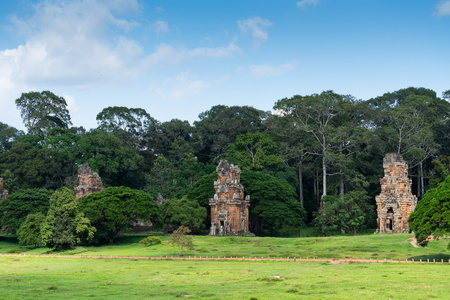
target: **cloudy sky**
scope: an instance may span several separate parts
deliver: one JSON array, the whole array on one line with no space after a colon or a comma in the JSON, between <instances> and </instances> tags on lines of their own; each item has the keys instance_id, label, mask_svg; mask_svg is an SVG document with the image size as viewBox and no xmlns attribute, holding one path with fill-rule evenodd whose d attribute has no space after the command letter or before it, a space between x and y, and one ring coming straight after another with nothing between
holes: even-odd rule
<instances>
[{"instance_id":1,"label":"cloudy sky","mask_svg":"<svg viewBox=\"0 0 450 300\"><path fill-rule=\"evenodd\" d=\"M350 94L364 100L409 86L432 88L439 94L450 88L450 1L382 0L302 0L298 1L238 0L219 1L201 0L142 1L134 0L102 0L42 1L19 0L15 1L0 1L0 121L23 130L21 119L14 102L24 92L49 90L67 100L74 126L97 127L95 116L106 106L122 106L143 108L159 121L166 121L175 118L194 122L199 114L215 105L249 105L262 110L270 110L277 100L297 94L306 95L330 89L342 94Z\"/></svg>"}]
</instances>

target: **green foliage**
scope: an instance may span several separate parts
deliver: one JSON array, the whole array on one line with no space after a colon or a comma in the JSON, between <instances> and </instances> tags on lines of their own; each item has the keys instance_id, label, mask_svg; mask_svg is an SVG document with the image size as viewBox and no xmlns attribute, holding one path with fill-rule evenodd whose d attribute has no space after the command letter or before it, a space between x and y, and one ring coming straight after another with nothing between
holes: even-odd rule
<instances>
[{"instance_id":1,"label":"green foliage","mask_svg":"<svg viewBox=\"0 0 450 300\"><path fill-rule=\"evenodd\" d=\"M414 212L409 216L409 224L414 233L418 243L422 246L426 246L428 243L428 238L431 234L434 238L438 238L450 235L450 176L447 176L444 182L439 183L437 187L432 189L428 190L424 196L419 202Z\"/></svg>"},{"instance_id":2,"label":"green foliage","mask_svg":"<svg viewBox=\"0 0 450 300\"><path fill-rule=\"evenodd\" d=\"M434 166L431 172L432 175L429 181L429 184L431 188L437 187L439 183L444 181L447 176L450 175L450 156L442 155L432 161L433 166Z\"/></svg>"},{"instance_id":3,"label":"green foliage","mask_svg":"<svg viewBox=\"0 0 450 300\"><path fill-rule=\"evenodd\" d=\"M170 245L174 245L178 247L179 249L179 254L183 256L183 249L186 248L190 249L190 250L194 249L194 245L192 241L192 237L188 235L191 232L189 228L185 226L181 226L171 234L169 242Z\"/></svg>"},{"instance_id":4,"label":"green foliage","mask_svg":"<svg viewBox=\"0 0 450 300\"><path fill-rule=\"evenodd\" d=\"M16 106L20 110L21 116L29 134L44 136L50 129L58 127L65 128L72 124L70 118L69 112L67 108L67 104L64 98L56 95L49 91L44 91L40 93L36 92L22 93L21 97L15 100Z\"/></svg>"},{"instance_id":5,"label":"green foliage","mask_svg":"<svg viewBox=\"0 0 450 300\"><path fill-rule=\"evenodd\" d=\"M177 194L184 190L191 188L205 173L203 166L189 153L182 161L180 166L178 168L173 164L177 161L172 161L168 159L163 155L158 156L151 171L146 177L146 183L145 190L155 197L160 193L164 198L172 198L177 196Z\"/></svg>"},{"instance_id":6,"label":"green foliage","mask_svg":"<svg viewBox=\"0 0 450 300\"><path fill-rule=\"evenodd\" d=\"M196 129L195 133L201 144L199 152L197 156L201 162L205 162L216 164L225 154L228 143L233 143L238 135L247 133L261 132L265 131L266 127L263 120L268 118L269 113L247 106L234 106L230 107L222 105L216 105L209 110L199 114L199 121L195 121L194 125Z\"/></svg>"},{"instance_id":7,"label":"green foliage","mask_svg":"<svg viewBox=\"0 0 450 300\"><path fill-rule=\"evenodd\" d=\"M7 232L12 233L16 232L29 214L41 213L46 215L49 208L49 200L53 192L46 189L29 189L27 190L18 190L8 195L8 197L0 202L0 211L5 213L0 214L1 222L1 226L7 226Z\"/></svg>"},{"instance_id":8,"label":"green foliage","mask_svg":"<svg viewBox=\"0 0 450 300\"><path fill-rule=\"evenodd\" d=\"M93 226L97 229L94 241L97 243L112 243L119 231L123 230L132 229L131 224L140 221L147 221L156 226L162 224L162 217L158 206L154 200L149 194L142 191L136 190L126 187L110 187L105 190L85 196L79 199L78 207L88 218Z\"/></svg>"},{"instance_id":9,"label":"green foliage","mask_svg":"<svg viewBox=\"0 0 450 300\"><path fill-rule=\"evenodd\" d=\"M0 122L0 150L7 151L11 148L14 142L19 136L23 135L23 132L19 130L4 123Z\"/></svg>"},{"instance_id":10,"label":"green foliage","mask_svg":"<svg viewBox=\"0 0 450 300\"><path fill-rule=\"evenodd\" d=\"M140 165L143 164L143 157L139 155L136 149L127 146L113 132L106 132L99 130L92 130L81 137L73 146L73 153L76 159L76 163L80 165L87 161L92 169L99 173L105 186L118 186L122 185L132 187L141 187L140 177L141 173Z\"/></svg>"},{"instance_id":11,"label":"green foliage","mask_svg":"<svg viewBox=\"0 0 450 300\"><path fill-rule=\"evenodd\" d=\"M332 230L340 228L342 233L348 232L352 231L355 236L359 230L365 228L370 220L376 218L374 208L369 204L370 198L365 191L351 191L346 194L337 197L329 195L325 196L322 200L322 206L315 214L314 225L321 230L323 235Z\"/></svg>"},{"instance_id":12,"label":"green foliage","mask_svg":"<svg viewBox=\"0 0 450 300\"><path fill-rule=\"evenodd\" d=\"M67 188L63 188L53 193L50 199L50 207L46 217L41 226L41 235L43 243L49 248L66 249L71 247L76 244L90 241L94 236L96 229L90 225L89 219L84 216L84 214L78 211L74 192Z\"/></svg>"},{"instance_id":13,"label":"green foliage","mask_svg":"<svg viewBox=\"0 0 450 300\"><path fill-rule=\"evenodd\" d=\"M26 219L21 225L17 233L18 239L20 244L27 245L33 245L37 248L41 243L41 237L40 228L43 221L45 217L42 213L39 212L37 213L27 215Z\"/></svg>"},{"instance_id":14,"label":"green foliage","mask_svg":"<svg viewBox=\"0 0 450 300\"><path fill-rule=\"evenodd\" d=\"M0 173L10 169L16 179L18 187L23 189L38 188L56 189L62 186L67 175L66 171L66 167L63 162L57 159L58 153L56 149L34 147L28 143L18 142L20 143L15 143L9 151L0 156Z\"/></svg>"},{"instance_id":15,"label":"green foliage","mask_svg":"<svg viewBox=\"0 0 450 300\"><path fill-rule=\"evenodd\" d=\"M14 193L18 188L19 190L18 180L16 176L8 169L1 174L0 173L0 178L3 178L4 188L4 189L8 190L9 195L10 194Z\"/></svg>"},{"instance_id":16,"label":"green foliage","mask_svg":"<svg viewBox=\"0 0 450 300\"><path fill-rule=\"evenodd\" d=\"M174 225L177 227L181 226L185 226L193 231L197 231L204 228L204 221L207 215L206 208L199 205L199 204L196 200L192 200L185 196L180 199L170 199L165 202L162 208L164 217L164 224L170 225Z\"/></svg>"},{"instance_id":17,"label":"green foliage","mask_svg":"<svg viewBox=\"0 0 450 300\"><path fill-rule=\"evenodd\" d=\"M283 161L276 144L268 134L257 131L258 132L238 135L234 144L230 144L228 148L227 155L228 158L232 158L236 160L243 170L260 170L267 166L271 166L282 162Z\"/></svg>"},{"instance_id":18,"label":"green foliage","mask_svg":"<svg viewBox=\"0 0 450 300\"><path fill-rule=\"evenodd\" d=\"M161 239L157 237L152 236L148 236L140 241L139 244L143 244L145 246L157 245L162 243Z\"/></svg>"},{"instance_id":19,"label":"green foliage","mask_svg":"<svg viewBox=\"0 0 450 300\"><path fill-rule=\"evenodd\" d=\"M250 221L251 231L255 233L265 233L273 236L288 235L296 235L304 224L306 217L306 213L297 200L296 193L287 181L263 173L251 171L242 171L241 178L241 183L244 187L244 191L246 195L250 195Z\"/></svg>"}]
</instances>

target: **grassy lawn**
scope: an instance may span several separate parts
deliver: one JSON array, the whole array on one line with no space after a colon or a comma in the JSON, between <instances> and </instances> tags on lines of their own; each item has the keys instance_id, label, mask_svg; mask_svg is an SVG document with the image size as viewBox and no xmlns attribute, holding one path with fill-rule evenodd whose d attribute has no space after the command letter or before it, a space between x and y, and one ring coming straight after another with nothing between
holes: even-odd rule
<instances>
[{"instance_id":1,"label":"grassy lawn","mask_svg":"<svg viewBox=\"0 0 450 300\"><path fill-rule=\"evenodd\" d=\"M249 237L227 237L193 236L196 247L192 250L186 250L185 255L198 256L246 256L267 257L338 258L353 257L351 258L407 259L450 259L450 250L446 249L449 239L430 242L426 248L414 248L408 240L414 236L410 234L368 234L370 235L297 238ZM163 235L158 236L162 239L163 244L147 247L137 243L146 236L125 235L116 237L116 243L99 247L91 246L79 246L75 248L61 253L63 254L104 255L145 256L174 256L178 254L178 249L168 244L169 236ZM53 253L50 249L19 246L14 237L0 237L0 253L19 253L34 254Z\"/></svg>"},{"instance_id":2,"label":"grassy lawn","mask_svg":"<svg viewBox=\"0 0 450 300\"><path fill-rule=\"evenodd\" d=\"M448 280L450 264L367 264L355 263L334 265L323 263L262 262L218 261L192 261L68 258L0 257L0 294L2 299L60 299L64 298L127 299L171 299L187 297L195 299L299 299L390 299L448 299L450 295Z\"/></svg>"}]
</instances>

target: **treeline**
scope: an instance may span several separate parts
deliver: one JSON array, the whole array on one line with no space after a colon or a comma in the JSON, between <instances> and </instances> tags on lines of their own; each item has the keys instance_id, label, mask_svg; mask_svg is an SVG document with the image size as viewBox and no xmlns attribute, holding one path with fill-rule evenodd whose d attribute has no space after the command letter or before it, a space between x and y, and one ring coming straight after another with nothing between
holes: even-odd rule
<instances>
[{"instance_id":1,"label":"treeline","mask_svg":"<svg viewBox=\"0 0 450 300\"><path fill-rule=\"evenodd\" d=\"M206 229L209 223L209 200L214 194L212 183L216 178L214 172L217 164L222 158L240 166L245 193L251 195L250 220L252 233L271 235L295 235L304 222L314 224L323 231L339 229L343 232L355 232L364 227L376 228L375 202L374 198L380 191L379 179L383 176L382 161L387 152L400 152L409 165L409 174L413 181L413 192L420 198L430 187L434 187L448 175L450 158L449 136L450 90L438 97L432 89L410 87L364 101L349 95L340 95L332 91L281 99L275 103L273 112L267 112L248 106L231 106L217 105L199 115L198 121L192 123L176 119L161 123L142 108L108 107L97 114L98 127L90 130L72 126L66 100L48 91L24 93L17 102L27 133L0 122L0 174L13 200L32 188L49 199L51 193L45 194L43 190L73 189L77 184L77 170L85 161L100 175L106 187L127 187L147 193L155 200L160 193L167 201L160 217L166 225L188 225L197 232ZM13 203L2 201L0 211L12 210ZM2 218L2 225L9 224L5 214ZM189 215L189 211L196 211L195 216ZM175 213L179 207L184 207L179 213ZM43 213L48 211L48 203Z\"/></svg>"}]
</instances>

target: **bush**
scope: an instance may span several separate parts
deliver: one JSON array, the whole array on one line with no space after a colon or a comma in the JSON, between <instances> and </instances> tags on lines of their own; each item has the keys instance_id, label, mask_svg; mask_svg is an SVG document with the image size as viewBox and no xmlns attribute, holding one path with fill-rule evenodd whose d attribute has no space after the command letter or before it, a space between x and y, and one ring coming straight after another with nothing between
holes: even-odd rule
<instances>
[{"instance_id":1,"label":"bush","mask_svg":"<svg viewBox=\"0 0 450 300\"><path fill-rule=\"evenodd\" d=\"M162 243L161 239L157 237L149 236L148 237L143 239L138 243L143 245L148 246L160 244Z\"/></svg>"}]
</instances>

